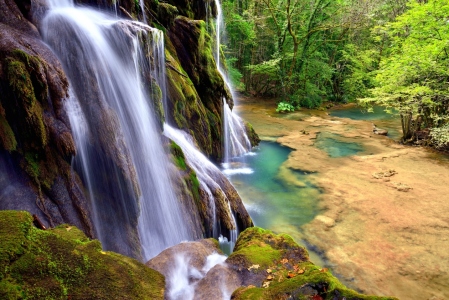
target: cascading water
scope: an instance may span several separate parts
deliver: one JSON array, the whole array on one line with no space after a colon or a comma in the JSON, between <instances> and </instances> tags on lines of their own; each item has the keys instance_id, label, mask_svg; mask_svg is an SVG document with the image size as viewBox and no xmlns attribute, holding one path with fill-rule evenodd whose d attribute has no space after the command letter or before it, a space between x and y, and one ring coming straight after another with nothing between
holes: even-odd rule
<instances>
[{"instance_id":1,"label":"cascading water","mask_svg":"<svg viewBox=\"0 0 449 300\"><path fill-rule=\"evenodd\" d=\"M195 293L195 289L199 281L202 280L213 267L219 264L225 265L226 256L214 253L206 257L206 261L202 269L198 270L190 264L190 257L185 253L180 253L175 256L173 265L167 276L167 291L166 295L169 300L190 300L197 299ZM214 295L219 299L227 300L230 299L230 293L223 289L221 289L222 295Z\"/></svg>"},{"instance_id":2,"label":"cascading water","mask_svg":"<svg viewBox=\"0 0 449 300\"><path fill-rule=\"evenodd\" d=\"M251 143L247 135L245 127L242 120L234 113L232 111L225 98L223 98L223 131L224 165L225 169L229 168L229 162L232 157L240 156L250 151L251 149ZM223 70L220 56L221 52L220 50L224 29L224 23L221 5L219 0L215 0L215 5L217 10L217 14L215 30L215 41L216 45L215 50L215 58L218 71L222 76L228 88L231 92L233 91L230 83L224 71ZM232 95L235 103L236 97Z\"/></svg>"},{"instance_id":3,"label":"cascading water","mask_svg":"<svg viewBox=\"0 0 449 300\"><path fill-rule=\"evenodd\" d=\"M141 23L117 19L113 17L90 9L75 7L72 1L49 0L50 10L42 24L43 36L61 60L75 95L69 99L68 110L78 150L74 165L88 189L94 212L93 217L97 235L106 249L115 250L130 255L130 251L123 249L121 243L129 243L140 239L143 259L147 260L166 248L193 237L185 225L178 202L172 189L170 176L167 168L168 162L162 146L151 109L152 101L143 86L140 70L147 62L142 51L141 38L158 39L159 32ZM132 235L132 226L138 227L138 237Z\"/></svg>"},{"instance_id":4,"label":"cascading water","mask_svg":"<svg viewBox=\"0 0 449 300\"><path fill-rule=\"evenodd\" d=\"M220 170L205 157L195 146L190 136L186 133L180 130L175 129L167 125L164 125L164 134L182 148L184 154L187 162L189 165L195 172L200 183L200 188L206 193L209 207L207 209L213 228L211 233L213 237L218 238L221 233L219 228L217 227L215 198L220 198L227 201L226 213L228 214L228 218L234 228L230 230L231 252L237 238L237 223L233 214L229 200L219 184L220 179L217 175L221 174Z\"/></svg>"}]
</instances>

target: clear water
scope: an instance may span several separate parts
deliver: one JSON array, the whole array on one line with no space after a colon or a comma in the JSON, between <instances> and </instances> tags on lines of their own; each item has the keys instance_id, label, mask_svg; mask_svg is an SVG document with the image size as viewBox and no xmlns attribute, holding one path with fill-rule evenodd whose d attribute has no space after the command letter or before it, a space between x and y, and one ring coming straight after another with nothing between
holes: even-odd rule
<instances>
[{"instance_id":1,"label":"clear water","mask_svg":"<svg viewBox=\"0 0 449 300\"><path fill-rule=\"evenodd\" d=\"M254 171L251 173L238 173L230 176L231 181L234 185L244 201L246 207L256 226L258 226L278 232L284 232L289 234L299 242L300 225L301 226L309 222L317 215L317 200L320 194L320 190L312 184L310 174L300 171L296 171L282 167L283 162L286 161L291 150L276 143L263 141L255 152L256 155L247 155L244 160L239 158L233 160L234 164L245 164L245 168L250 168Z\"/></svg>"},{"instance_id":2,"label":"clear water","mask_svg":"<svg viewBox=\"0 0 449 300\"><path fill-rule=\"evenodd\" d=\"M378 106L373 107L373 112L368 112L360 107L354 105L354 107L339 109L331 110L329 115L341 118L347 118L355 120L363 120L372 122L379 128L388 130L388 137L393 138L391 139L399 140L402 136L400 120L398 116L394 114L388 113L385 110L385 108Z\"/></svg>"},{"instance_id":3,"label":"clear water","mask_svg":"<svg viewBox=\"0 0 449 300\"><path fill-rule=\"evenodd\" d=\"M355 155L359 153L365 151L362 145L358 143L341 140L345 139L339 135L335 134L319 133L317 137L315 144L316 147L326 152L329 156L333 158L349 156Z\"/></svg>"},{"instance_id":4,"label":"clear water","mask_svg":"<svg viewBox=\"0 0 449 300\"><path fill-rule=\"evenodd\" d=\"M373 112L369 112L355 105L354 107L332 110L329 115L344 118L348 118L356 120L362 120L373 121L383 119L390 119L397 118L392 114L387 113L383 107L377 106L373 107Z\"/></svg>"}]
</instances>

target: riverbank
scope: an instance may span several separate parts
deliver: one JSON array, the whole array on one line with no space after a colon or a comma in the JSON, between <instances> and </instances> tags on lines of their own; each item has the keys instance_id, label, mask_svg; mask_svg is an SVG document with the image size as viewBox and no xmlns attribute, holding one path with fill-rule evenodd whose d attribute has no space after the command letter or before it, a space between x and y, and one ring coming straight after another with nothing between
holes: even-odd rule
<instances>
[{"instance_id":1,"label":"riverbank","mask_svg":"<svg viewBox=\"0 0 449 300\"><path fill-rule=\"evenodd\" d=\"M426 149L403 146L386 137L372 134L372 122L333 117L325 111L301 111L289 114L276 114L274 100L240 98L236 109L242 118L251 123L262 139L275 141L294 150L282 167L313 173L314 184L321 188L322 193L318 199L320 212L311 222L303 226L302 238L321 250L336 273L340 275L344 283L365 293L380 295L392 295L402 299L449 299L449 218L446 213L449 209L449 176L447 159ZM323 137L343 143L361 145L361 150L356 155L331 157L317 141Z\"/></svg>"}]
</instances>

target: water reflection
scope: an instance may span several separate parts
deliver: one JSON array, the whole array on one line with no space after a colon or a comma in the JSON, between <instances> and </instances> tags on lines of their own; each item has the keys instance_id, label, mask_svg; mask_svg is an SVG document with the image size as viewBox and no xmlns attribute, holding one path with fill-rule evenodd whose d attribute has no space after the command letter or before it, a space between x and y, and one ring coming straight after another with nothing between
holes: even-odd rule
<instances>
[{"instance_id":1,"label":"water reflection","mask_svg":"<svg viewBox=\"0 0 449 300\"><path fill-rule=\"evenodd\" d=\"M393 113L387 113L383 107L377 106L373 107L373 112L368 112L360 107L356 106L351 107L345 107L341 109L335 109L330 111L330 115L341 118L347 118L355 120L361 120L370 121L374 123L379 128L388 130L388 137L398 141L402 136L400 120L398 116Z\"/></svg>"}]
</instances>

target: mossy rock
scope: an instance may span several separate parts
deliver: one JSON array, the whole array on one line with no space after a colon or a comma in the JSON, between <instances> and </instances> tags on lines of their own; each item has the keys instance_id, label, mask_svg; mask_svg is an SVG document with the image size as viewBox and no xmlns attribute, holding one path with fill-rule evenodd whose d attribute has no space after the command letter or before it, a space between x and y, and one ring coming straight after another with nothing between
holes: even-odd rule
<instances>
[{"instance_id":1,"label":"mossy rock","mask_svg":"<svg viewBox=\"0 0 449 300\"><path fill-rule=\"evenodd\" d=\"M231 299L324 299L341 300L345 299L384 300L396 299L391 297L366 296L346 287L325 268L320 268L309 261L307 251L296 243L291 237L285 234L276 235L270 231L254 227L247 229L239 235L233 254L226 261L239 275L244 286L234 291Z\"/></svg>"},{"instance_id":2,"label":"mossy rock","mask_svg":"<svg viewBox=\"0 0 449 300\"><path fill-rule=\"evenodd\" d=\"M260 265L253 272L257 273L259 269L262 270L280 262L281 260L286 259L290 261L290 263L298 263L305 262L309 260L308 254L304 247L299 246L288 234L281 234L277 235L270 231L257 227L253 227L247 229L240 234L235 246L234 251L227 261L233 264L238 263L239 266L247 269L254 265Z\"/></svg>"},{"instance_id":3,"label":"mossy rock","mask_svg":"<svg viewBox=\"0 0 449 300\"><path fill-rule=\"evenodd\" d=\"M33 219L29 213L17 211L0 211L0 287L0 299L163 299L165 283L164 278L160 273L145 266L139 262L131 258L111 252L103 252L99 241L89 239L78 228L67 225L61 225L51 230L41 230L33 226Z\"/></svg>"}]
</instances>

